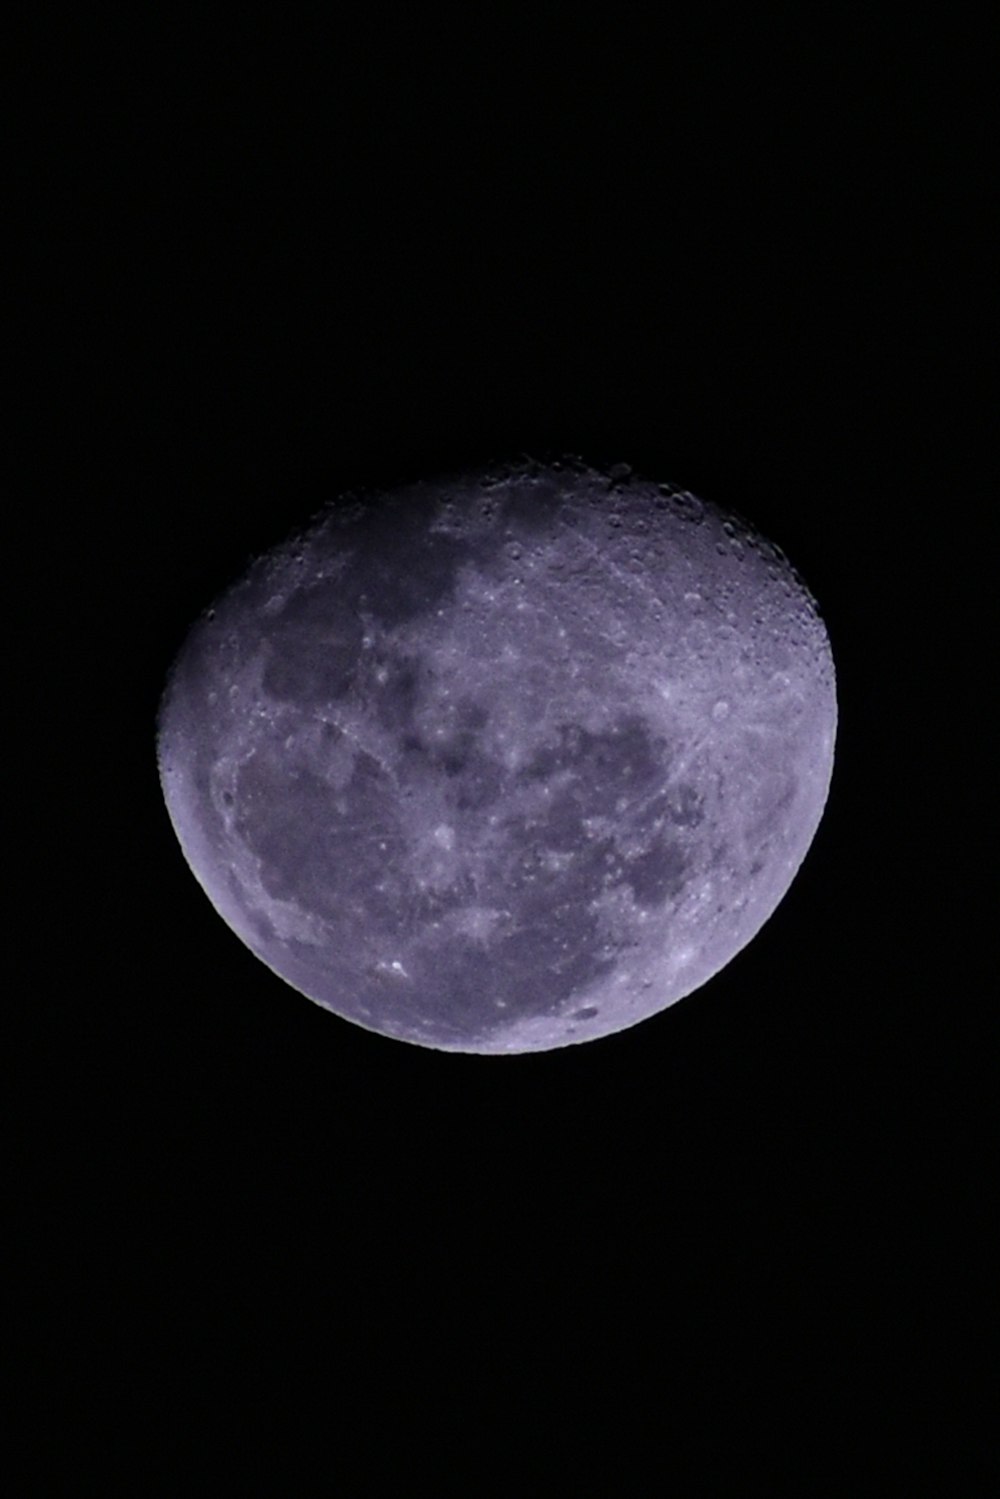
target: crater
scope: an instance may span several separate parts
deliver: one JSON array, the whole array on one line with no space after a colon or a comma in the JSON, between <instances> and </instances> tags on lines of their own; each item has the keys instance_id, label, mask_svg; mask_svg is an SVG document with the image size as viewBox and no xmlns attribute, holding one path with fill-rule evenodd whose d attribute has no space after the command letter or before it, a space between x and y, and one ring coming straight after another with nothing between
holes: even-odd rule
<instances>
[{"instance_id":1,"label":"crater","mask_svg":"<svg viewBox=\"0 0 1000 1499\"><path fill-rule=\"evenodd\" d=\"M699 826L704 819L703 798L694 787L688 784L682 784L673 791L668 800L668 814L672 822L680 828L694 828Z\"/></svg>"}]
</instances>

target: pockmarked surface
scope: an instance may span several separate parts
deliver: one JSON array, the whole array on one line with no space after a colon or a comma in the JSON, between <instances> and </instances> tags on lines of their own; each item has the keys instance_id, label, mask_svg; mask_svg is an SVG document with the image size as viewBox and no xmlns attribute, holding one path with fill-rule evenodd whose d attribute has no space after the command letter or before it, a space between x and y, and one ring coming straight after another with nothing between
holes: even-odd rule
<instances>
[{"instance_id":1,"label":"pockmarked surface","mask_svg":"<svg viewBox=\"0 0 1000 1499\"><path fill-rule=\"evenodd\" d=\"M599 1037L643 1021L704 984L752 939L788 890L819 825L831 778L836 727L835 679L829 641L813 600L785 557L744 522L682 490L570 460L458 475L334 506L258 561L193 627L172 668L161 705L157 749L165 801L186 859L219 914L265 964L307 997L372 1031L442 1050L499 1054L543 1050Z\"/></svg>"}]
</instances>

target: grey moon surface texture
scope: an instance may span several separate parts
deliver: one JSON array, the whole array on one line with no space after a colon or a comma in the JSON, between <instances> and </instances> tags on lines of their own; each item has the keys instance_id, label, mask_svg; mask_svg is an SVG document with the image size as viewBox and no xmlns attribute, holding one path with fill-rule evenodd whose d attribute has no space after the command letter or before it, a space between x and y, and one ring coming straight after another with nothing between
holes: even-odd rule
<instances>
[{"instance_id":1,"label":"grey moon surface texture","mask_svg":"<svg viewBox=\"0 0 1000 1499\"><path fill-rule=\"evenodd\" d=\"M817 830L831 782L837 713L831 646L813 600L785 557L741 519L668 484L648 482L620 465L606 473L571 460L522 463L434 480L332 506L256 562L194 625L171 668L160 706L156 746L164 798L186 860L219 915L268 968L314 1002L372 1031L437 1050L493 1054L534 1052L592 1040L637 1024L702 986L753 938L786 894Z\"/></svg>"}]
</instances>

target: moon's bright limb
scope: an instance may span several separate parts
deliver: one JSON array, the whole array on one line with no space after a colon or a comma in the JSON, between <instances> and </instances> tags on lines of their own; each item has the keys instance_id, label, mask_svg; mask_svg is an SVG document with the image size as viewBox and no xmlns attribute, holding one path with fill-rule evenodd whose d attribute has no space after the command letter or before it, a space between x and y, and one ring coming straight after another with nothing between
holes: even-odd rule
<instances>
[{"instance_id":1,"label":"moon's bright limb","mask_svg":"<svg viewBox=\"0 0 1000 1499\"><path fill-rule=\"evenodd\" d=\"M450 478L335 508L258 562L193 628L172 669L161 707L158 750L165 799L187 861L218 912L265 964L312 1000L371 1030L439 1049L496 1054L548 1049L618 1031L654 1014L704 984L754 936L785 894L815 834L830 786L836 726L835 678L828 639L811 598L783 556L742 522L685 492L574 462L530 463Z\"/></svg>"}]
</instances>

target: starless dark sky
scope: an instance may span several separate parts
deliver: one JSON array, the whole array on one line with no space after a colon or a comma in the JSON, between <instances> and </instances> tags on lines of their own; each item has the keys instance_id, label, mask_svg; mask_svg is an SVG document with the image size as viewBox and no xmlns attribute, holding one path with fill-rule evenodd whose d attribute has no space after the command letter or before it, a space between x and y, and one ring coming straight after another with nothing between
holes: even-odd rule
<instances>
[{"instance_id":1,"label":"starless dark sky","mask_svg":"<svg viewBox=\"0 0 1000 1499\"><path fill-rule=\"evenodd\" d=\"M57 630L79 664L61 690L75 748L53 734L39 758L68 831L50 884L69 917L31 928L53 967L37 982L23 969L13 1004L27 1031L23 1137L42 1196L25 1219L39 1389L62 1370L68 1428L99 1430L116 1406L151 1453L158 1401L186 1439L218 1402L240 1423L248 1385L269 1409L311 1387L336 1449L361 1429L391 1453L401 1428L489 1467L498 1448L552 1489L572 1450L591 1463L597 1493L623 1492L612 1452L657 1447L682 1396L724 1414L705 1472L744 1459L777 1476L791 1466L787 1424L823 1440L832 1398L861 1420L861 1388L905 1383L942 1295L930 1242L971 1193L968 1056L942 1016L941 913L958 909L939 875L959 837L931 786L918 702L947 719L964 686L962 665L938 638L942 549L924 521L957 493L985 508L972 454L983 353L978 168L985 134L975 38L915 23L823 21L804 9L640 21L623 13L498 19L470 6L463 16L240 18L224 28L170 18L70 37L26 71L37 98L21 169L46 286L33 329L57 426L38 439L39 462L59 468ZM761 934L711 985L650 1023L593 1045L515 1060L441 1056L369 1035L327 1015L269 975L217 918L182 861L155 783L154 715L164 673L194 614L255 555L335 493L516 453L565 450L632 466L743 511L786 551L820 601L839 669L840 739L828 813L793 889ZM765 1387L776 1407L742 1433L735 1415Z\"/></svg>"}]
</instances>

